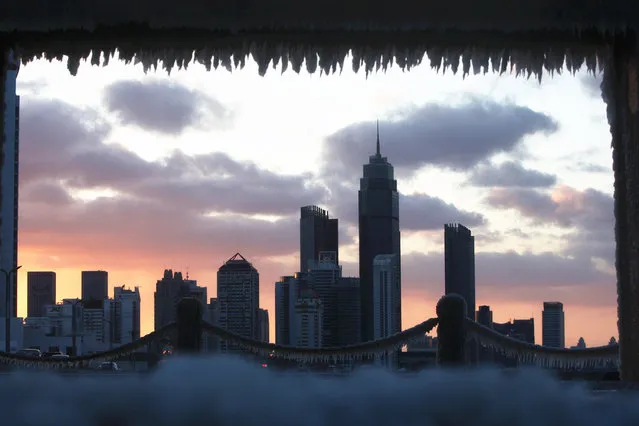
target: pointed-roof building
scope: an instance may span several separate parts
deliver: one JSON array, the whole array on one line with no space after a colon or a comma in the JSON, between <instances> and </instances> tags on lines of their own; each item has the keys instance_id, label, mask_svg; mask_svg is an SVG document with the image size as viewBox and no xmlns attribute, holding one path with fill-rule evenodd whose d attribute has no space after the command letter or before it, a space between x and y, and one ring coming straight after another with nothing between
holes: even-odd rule
<instances>
[{"instance_id":1,"label":"pointed-roof building","mask_svg":"<svg viewBox=\"0 0 639 426\"><path fill-rule=\"evenodd\" d=\"M260 327L259 300L259 274L256 268L239 253L236 253L219 268L217 275L217 296L219 307L219 327L248 338L259 340L261 336ZM240 348L229 344L225 341L221 341L221 348L223 352L240 350Z\"/></svg>"},{"instance_id":2,"label":"pointed-roof building","mask_svg":"<svg viewBox=\"0 0 639 426\"><path fill-rule=\"evenodd\" d=\"M363 166L363 176L360 180L359 201L359 257L360 279L361 313L362 341L373 340L374 333L373 263L376 256L381 255L396 255L398 271L401 271L400 251L399 207L399 195L397 191L397 182L394 177L394 168L381 153L378 121L377 125L376 154L369 156L369 163ZM401 315L398 321L401 328ZM399 300L402 300L400 291Z\"/></svg>"}]
</instances>

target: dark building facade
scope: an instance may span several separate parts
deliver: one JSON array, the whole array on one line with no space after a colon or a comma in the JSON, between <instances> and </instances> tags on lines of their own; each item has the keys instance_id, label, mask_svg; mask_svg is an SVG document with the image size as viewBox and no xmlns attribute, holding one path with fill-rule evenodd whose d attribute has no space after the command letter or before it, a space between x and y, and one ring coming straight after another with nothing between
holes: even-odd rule
<instances>
[{"instance_id":1,"label":"dark building facade","mask_svg":"<svg viewBox=\"0 0 639 426\"><path fill-rule=\"evenodd\" d=\"M560 302L543 302L542 321L542 342L543 346L558 348L565 348L565 330L563 304Z\"/></svg>"},{"instance_id":2,"label":"dark building facade","mask_svg":"<svg viewBox=\"0 0 639 426\"><path fill-rule=\"evenodd\" d=\"M108 299L108 272L99 270L97 271L81 271L81 288L82 300L103 300Z\"/></svg>"},{"instance_id":3,"label":"dark building facade","mask_svg":"<svg viewBox=\"0 0 639 426\"><path fill-rule=\"evenodd\" d=\"M337 257L337 262L339 265L338 232L338 219L329 217L328 211L322 209L313 205L301 207L300 224L300 267L299 271L304 272L308 270L309 266L309 261L317 261L319 257L319 253L323 251L331 252L335 252Z\"/></svg>"},{"instance_id":4,"label":"dark building facade","mask_svg":"<svg viewBox=\"0 0 639 426\"><path fill-rule=\"evenodd\" d=\"M397 182L394 178L394 168L388 161L386 157L382 157L380 152L379 131L378 127L377 137L376 154L369 157L369 163L363 166L363 176L360 180L359 201L359 257L361 320L361 337L363 341L373 340L374 331L373 272L373 261L376 256L382 254L397 254L399 268L401 272L400 249L399 204L399 195L397 191Z\"/></svg>"},{"instance_id":5,"label":"dark building facade","mask_svg":"<svg viewBox=\"0 0 639 426\"><path fill-rule=\"evenodd\" d=\"M259 274L255 267L243 257L240 253L236 253L218 269L217 278L217 297L219 304L219 326L224 329L254 340L260 340L259 291ZM222 341L221 348L222 352L233 351L241 351L241 347Z\"/></svg>"},{"instance_id":6,"label":"dark building facade","mask_svg":"<svg viewBox=\"0 0 639 426\"><path fill-rule=\"evenodd\" d=\"M480 324L484 326L489 328L493 328L493 313L489 306L483 305L477 309L475 321Z\"/></svg>"},{"instance_id":7,"label":"dark building facade","mask_svg":"<svg viewBox=\"0 0 639 426\"><path fill-rule=\"evenodd\" d=\"M502 334L517 340L520 340L528 343L535 344L534 321L534 317L529 319L515 319L506 323L494 323L493 326L494 330Z\"/></svg>"},{"instance_id":8,"label":"dark building facade","mask_svg":"<svg viewBox=\"0 0 639 426\"><path fill-rule=\"evenodd\" d=\"M470 230L461 224L447 224L445 227L445 294L455 293L461 296L465 299L467 306L467 316L473 320L475 317L475 269L474 238Z\"/></svg>"},{"instance_id":9,"label":"dark building facade","mask_svg":"<svg viewBox=\"0 0 639 426\"><path fill-rule=\"evenodd\" d=\"M39 271L31 272L27 272L27 317L43 317L46 313L46 305L56 305L56 273L48 271Z\"/></svg>"},{"instance_id":10,"label":"dark building facade","mask_svg":"<svg viewBox=\"0 0 639 426\"><path fill-rule=\"evenodd\" d=\"M337 306L338 328L338 346L346 346L356 344L361 342L361 324L360 317L361 313L360 298L360 279L356 277L343 277L339 279L337 289Z\"/></svg>"}]
</instances>

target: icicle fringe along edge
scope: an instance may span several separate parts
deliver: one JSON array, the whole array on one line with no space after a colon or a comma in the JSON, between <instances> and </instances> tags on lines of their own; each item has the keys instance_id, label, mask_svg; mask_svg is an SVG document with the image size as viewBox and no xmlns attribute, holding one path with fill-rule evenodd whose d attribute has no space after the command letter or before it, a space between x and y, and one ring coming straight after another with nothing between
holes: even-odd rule
<instances>
[{"instance_id":1,"label":"icicle fringe along edge","mask_svg":"<svg viewBox=\"0 0 639 426\"><path fill-rule=\"evenodd\" d=\"M341 361L366 358L399 349L410 342L421 338L435 328L438 323L438 318L431 318L411 328L386 338L354 345L319 349L285 346L252 340L227 331L221 328L205 322L202 323L203 330L215 336L238 345L243 348L262 356L273 355L278 358L308 362L318 362Z\"/></svg>"},{"instance_id":2,"label":"icicle fringe along edge","mask_svg":"<svg viewBox=\"0 0 639 426\"><path fill-rule=\"evenodd\" d=\"M573 74L585 66L590 74L602 69L608 55L609 46L553 45L521 45L517 47L509 47L507 40L497 46L486 46L476 41L462 45L439 42L429 42L427 38L419 42L393 42L383 41L366 43L366 38L363 34L361 42L323 42L320 34L316 41L273 41L271 37L235 41L226 39L216 42L208 40L172 47L170 42L152 44L139 42L139 47L132 47L123 43L115 44L91 42L84 44L71 42L27 47L16 42L11 47L25 64L38 59L63 61L68 56L67 68L72 75L76 75L81 63L90 59L91 65L106 66L115 58L128 64L141 64L145 72L162 68L169 74L174 68L185 69L192 63L202 64L207 70L223 68L229 71L243 68L250 56L257 62L259 75L264 76L271 66L275 70L281 62L281 73L289 69L299 74L303 67L311 74L318 72L329 75L343 70L345 62L350 57L352 70L357 73L362 69L367 76L373 72L386 71L393 65L405 71L420 65L426 56L432 69L444 73L448 70L455 74L461 71L463 77L470 74L507 73L526 78L534 76L541 81L543 73L560 73L566 69Z\"/></svg>"},{"instance_id":3,"label":"icicle fringe along edge","mask_svg":"<svg viewBox=\"0 0 639 426\"><path fill-rule=\"evenodd\" d=\"M522 364L534 365L542 367L560 369L577 369L597 367L618 367L619 348L618 344L605 346L581 349L567 349L553 348L532 344L511 338L501 334L474 321L467 319L466 323L468 340L476 339L480 345L510 357L514 357Z\"/></svg>"},{"instance_id":4,"label":"icicle fringe along edge","mask_svg":"<svg viewBox=\"0 0 639 426\"><path fill-rule=\"evenodd\" d=\"M14 354L0 353L0 364L22 367L27 367L39 369L54 369L77 368L88 367L91 362L100 361L114 361L129 356L145 346L151 344L164 338L176 329L176 323L171 323L135 341L107 351L63 359L36 359L26 356Z\"/></svg>"}]
</instances>

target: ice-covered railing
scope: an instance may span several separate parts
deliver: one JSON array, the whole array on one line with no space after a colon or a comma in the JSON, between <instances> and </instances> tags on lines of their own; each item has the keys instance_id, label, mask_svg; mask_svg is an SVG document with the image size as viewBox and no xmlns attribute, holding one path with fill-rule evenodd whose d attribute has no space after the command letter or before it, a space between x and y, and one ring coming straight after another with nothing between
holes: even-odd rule
<instances>
[{"instance_id":1,"label":"ice-covered railing","mask_svg":"<svg viewBox=\"0 0 639 426\"><path fill-rule=\"evenodd\" d=\"M599 367L618 366L619 349L618 344L589 348L583 348L564 349L547 347L533 344L512 338L499 333L467 318L466 322L467 338L477 341L481 346L502 354L508 357L516 358L520 364L529 365L535 365L548 368L567 369L595 368Z\"/></svg>"},{"instance_id":2,"label":"ice-covered railing","mask_svg":"<svg viewBox=\"0 0 639 426\"><path fill-rule=\"evenodd\" d=\"M550 368L560 368L609 367L618 364L618 345L595 348L581 349L559 349L530 344L502 335L467 318L464 298L453 294L442 297L437 305L437 318L431 318L411 328L385 338L353 345L320 349L277 345L245 337L202 320L202 306L198 300L186 297L178 304L177 322L168 325L134 342L105 352L65 359L36 359L14 354L0 354L0 363L48 368L82 368L97 360L115 360L131 354L147 345L166 339L172 342L179 353L201 353L203 333L237 346L244 350L264 357L271 356L282 359L295 360L302 362L335 362L368 358L398 350L411 342L422 338L437 327L438 346L437 351L438 364L442 366L466 365L467 359L465 352L470 338L483 346L510 357L515 357L523 365L534 365Z\"/></svg>"},{"instance_id":3,"label":"ice-covered railing","mask_svg":"<svg viewBox=\"0 0 639 426\"><path fill-rule=\"evenodd\" d=\"M431 318L411 328L386 338L376 340L348 346L323 348L319 349L278 345L249 339L227 331L221 328L205 322L201 323L203 330L217 337L235 344L248 351L264 356L272 355L278 358L308 362L319 362L340 361L356 359L369 358L379 354L385 354L401 348L411 342L422 338L436 327L438 323L438 318Z\"/></svg>"},{"instance_id":4,"label":"ice-covered railing","mask_svg":"<svg viewBox=\"0 0 639 426\"><path fill-rule=\"evenodd\" d=\"M166 338L168 335L176 330L176 323L171 323L130 343L102 352L78 356L71 356L65 359L47 358L35 358L19 354L0 352L0 364L15 366L53 369L64 368L82 368L87 367L92 363L98 361L110 361L120 359L134 353L147 346Z\"/></svg>"}]
</instances>

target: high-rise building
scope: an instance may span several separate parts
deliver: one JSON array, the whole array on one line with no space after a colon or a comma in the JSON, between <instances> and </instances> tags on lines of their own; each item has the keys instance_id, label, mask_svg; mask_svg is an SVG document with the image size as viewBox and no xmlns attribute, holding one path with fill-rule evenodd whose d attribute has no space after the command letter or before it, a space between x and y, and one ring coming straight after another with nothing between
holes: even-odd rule
<instances>
[{"instance_id":1,"label":"high-rise building","mask_svg":"<svg viewBox=\"0 0 639 426\"><path fill-rule=\"evenodd\" d=\"M47 271L31 271L27 273L27 317L44 317L46 313L46 306L56 304L56 273Z\"/></svg>"},{"instance_id":2,"label":"high-rise building","mask_svg":"<svg viewBox=\"0 0 639 426\"><path fill-rule=\"evenodd\" d=\"M96 341L102 344L101 350L109 349L113 347L114 339L114 320L113 316L115 312L112 299L104 300L90 300L82 302L83 308L83 329L85 334L94 334Z\"/></svg>"},{"instance_id":3,"label":"high-rise building","mask_svg":"<svg viewBox=\"0 0 639 426\"><path fill-rule=\"evenodd\" d=\"M337 297L338 293L338 285L342 272L342 268L336 262L336 252L320 252L319 259L313 262L309 262L308 281L310 287L318 296L321 301L322 307L322 344L326 347L335 347L339 346L339 338L338 301Z\"/></svg>"},{"instance_id":4,"label":"high-rise building","mask_svg":"<svg viewBox=\"0 0 639 426\"><path fill-rule=\"evenodd\" d=\"M194 298L199 301L202 305L203 312L206 311L208 303L208 291L207 287L202 287L197 285L197 281L188 279L188 273L186 278L183 283L184 286L182 290L182 297L189 297Z\"/></svg>"},{"instance_id":5,"label":"high-rise building","mask_svg":"<svg viewBox=\"0 0 639 426\"><path fill-rule=\"evenodd\" d=\"M295 303L295 329L297 330L294 344L299 347L314 348L320 348L325 346L323 342L323 305L319 295L316 292L306 289L301 292L300 296Z\"/></svg>"},{"instance_id":6,"label":"high-rise building","mask_svg":"<svg viewBox=\"0 0 639 426\"><path fill-rule=\"evenodd\" d=\"M498 332L514 339L533 344L535 344L534 323L534 317L529 319L514 319L506 323L493 323L493 329Z\"/></svg>"},{"instance_id":7,"label":"high-rise building","mask_svg":"<svg viewBox=\"0 0 639 426\"><path fill-rule=\"evenodd\" d=\"M140 338L140 304L141 300L140 295L139 288L135 287L133 290L127 289L123 286L114 288L114 294L113 305L114 313L113 317L114 339L114 343L120 345L129 343Z\"/></svg>"},{"instance_id":8,"label":"high-rise building","mask_svg":"<svg viewBox=\"0 0 639 426\"><path fill-rule=\"evenodd\" d=\"M108 271L96 270L98 271L81 271L81 286L82 300L103 300L108 299Z\"/></svg>"},{"instance_id":9,"label":"high-rise building","mask_svg":"<svg viewBox=\"0 0 639 426\"><path fill-rule=\"evenodd\" d=\"M341 277L338 282L337 295L338 338L338 346L346 346L361 343L361 324L360 317L361 313L360 298L360 279L357 277Z\"/></svg>"},{"instance_id":10,"label":"high-rise building","mask_svg":"<svg viewBox=\"0 0 639 426\"><path fill-rule=\"evenodd\" d=\"M445 227L445 294L455 293L461 296L465 299L467 306L467 314L468 318L475 319L475 271L474 238L470 230L461 224L447 224Z\"/></svg>"},{"instance_id":11,"label":"high-rise building","mask_svg":"<svg viewBox=\"0 0 639 426\"><path fill-rule=\"evenodd\" d=\"M338 249L338 219L330 219L327 211L313 205L301 207L300 226L300 267L299 271L304 272L309 268L309 262L314 262L318 260L319 253L323 251L332 252L336 253L336 260L339 264Z\"/></svg>"},{"instance_id":12,"label":"high-rise building","mask_svg":"<svg viewBox=\"0 0 639 426\"><path fill-rule=\"evenodd\" d=\"M212 325L219 326L219 302L217 298L210 298L205 315L205 320L209 322ZM208 333L204 333L202 339L202 343L204 351L213 352L218 352L220 349L220 338L216 336L212 335Z\"/></svg>"},{"instance_id":13,"label":"high-rise building","mask_svg":"<svg viewBox=\"0 0 639 426\"><path fill-rule=\"evenodd\" d=\"M395 254L401 272L399 213L399 196L397 190L397 182L394 178L394 169L386 157L382 157L380 152L379 125L377 135L376 154L369 157L369 163L363 166L363 176L360 180L359 201L359 258L362 340L368 341L373 339L374 329L373 266L374 257L381 254Z\"/></svg>"},{"instance_id":14,"label":"high-rise building","mask_svg":"<svg viewBox=\"0 0 639 426\"><path fill-rule=\"evenodd\" d=\"M295 276L282 276L279 281L275 283L275 332L276 344L280 345L291 346L291 322L293 318L294 311L291 302L292 301L291 292L293 291Z\"/></svg>"},{"instance_id":15,"label":"high-rise building","mask_svg":"<svg viewBox=\"0 0 639 426\"><path fill-rule=\"evenodd\" d=\"M197 299L202 305L203 315L207 308L207 288L198 286L196 280L184 279L182 273L168 269L164 271L163 278L156 283L156 290L154 294L154 309L155 315L154 322L156 331L157 330L177 320L177 306L181 299L185 297L191 297Z\"/></svg>"},{"instance_id":16,"label":"high-rise building","mask_svg":"<svg viewBox=\"0 0 639 426\"><path fill-rule=\"evenodd\" d=\"M5 105L4 124L4 144L2 148L1 192L0 223L0 268L10 272L18 267L18 218L19 132L20 98L16 94L16 85L20 64L19 60L10 53L8 63L8 68L6 77L4 97L3 101ZM17 273L12 273L9 278L9 312L6 312L5 287L5 280L0 277L0 317L17 317Z\"/></svg>"},{"instance_id":17,"label":"high-rise building","mask_svg":"<svg viewBox=\"0 0 639 426\"><path fill-rule=\"evenodd\" d=\"M490 308L490 307L486 305L481 305L478 309L476 313L476 317L475 321L480 324L484 326L489 328L493 328L493 313Z\"/></svg>"},{"instance_id":18,"label":"high-rise building","mask_svg":"<svg viewBox=\"0 0 639 426\"><path fill-rule=\"evenodd\" d=\"M264 309L258 309L259 323L259 340L268 343L270 340L270 334L269 329L270 325L269 320L268 310Z\"/></svg>"},{"instance_id":19,"label":"high-rise building","mask_svg":"<svg viewBox=\"0 0 639 426\"><path fill-rule=\"evenodd\" d=\"M401 311L400 274L397 254L383 254L375 256L373 269L374 273L373 285L374 291L374 333L373 337L375 340L385 338L401 331Z\"/></svg>"},{"instance_id":20,"label":"high-rise building","mask_svg":"<svg viewBox=\"0 0 639 426\"><path fill-rule=\"evenodd\" d=\"M245 337L257 340L260 338L259 327L259 272L240 253L236 253L219 268L217 275L217 296L220 306L220 327ZM241 348L224 341L220 343L222 351L237 351Z\"/></svg>"},{"instance_id":21,"label":"high-rise building","mask_svg":"<svg viewBox=\"0 0 639 426\"><path fill-rule=\"evenodd\" d=\"M564 317L563 304L560 302L544 302L542 316L542 345L545 346L557 348L565 348L565 340Z\"/></svg>"}]
</instances>

